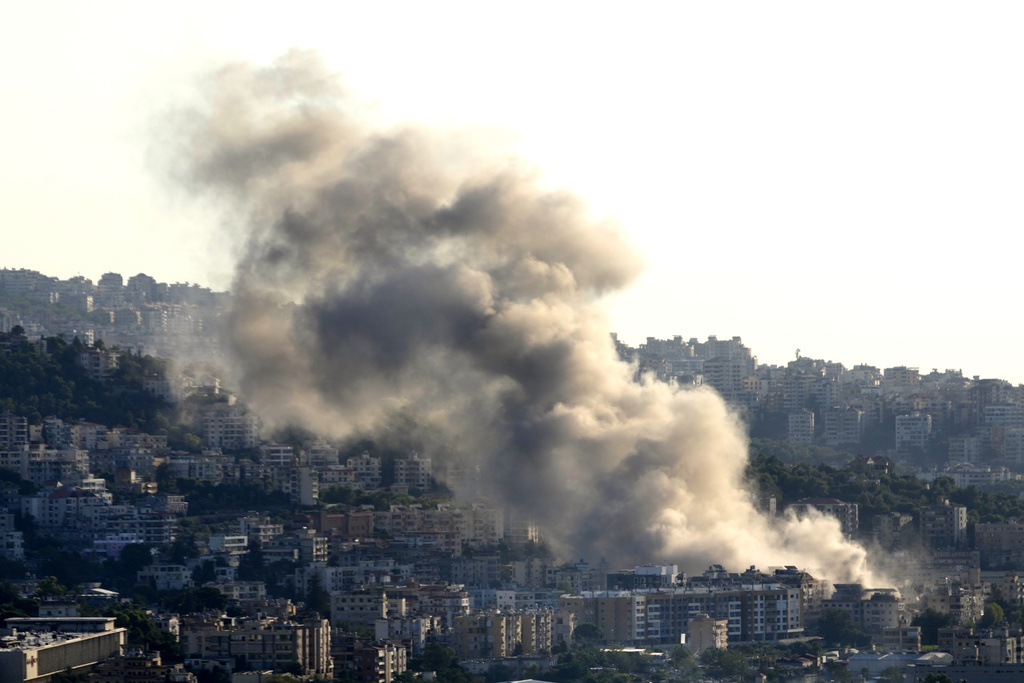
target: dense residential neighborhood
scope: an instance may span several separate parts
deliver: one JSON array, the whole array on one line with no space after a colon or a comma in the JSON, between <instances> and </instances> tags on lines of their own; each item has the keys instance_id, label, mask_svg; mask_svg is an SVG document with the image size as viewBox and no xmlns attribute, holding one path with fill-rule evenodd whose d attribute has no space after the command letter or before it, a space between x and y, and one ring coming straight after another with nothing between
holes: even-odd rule
<instances>
[{"instance_id":1,"label":"dense residential neighborhood","mask_svg":"<svg viewBox=\"0 0 1024 683\"><path fill-rule=\"evenodd\" d=\"M229 383L219 326L231 297L193 285L166 285L144 275L58 280L33 271L0 269L0 438L0 681L165 681L172 682L317 680L390 681L622 680L1022 680L1024 670L1024 387L949 371L853 366L796 356L786 367L761 365L740 339L652 339L636 349L616 340L618 355L636 369L636 379L712 388L738 413L750 432L749 493L766 518L825 516L849 539L866 547L893 585L831 584L813 566L683 567L689 558L651 558L643 566L615 567L602 557L558 557L544 540L544 520L528 518L481 495L480 472L470 460L365 440L337 443L306 430L268 429Z\"/></svg>"}]
</instances>

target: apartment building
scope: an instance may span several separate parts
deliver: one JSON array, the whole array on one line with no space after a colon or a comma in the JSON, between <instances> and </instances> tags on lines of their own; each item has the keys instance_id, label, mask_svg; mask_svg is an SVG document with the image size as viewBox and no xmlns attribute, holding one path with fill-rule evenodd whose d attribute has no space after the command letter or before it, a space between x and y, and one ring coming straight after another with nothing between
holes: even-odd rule
<instances>
[{"instance_id":1,"label":"apartment building","mask_svg":"<svg viewBox=\"0 0 1024 683\"><path fill-rule=\"evenodd\" d=\"M376 490L380 488L381 484L381 459L373 457L365 450L360 456L347 459L346 466L355 472L355 481L365 490Z\"/></svg>"},{"instance_id":2,"label":"apartment building","mask_svg":"<svg viewBox=\"0 0 1024 683\"><path fill-rule=\"evenodd\" d=\"M842 610L848 613L854 621L867 632L881 636L885 629L898 627L905 606L897 591L887 590L866 589L860 584L835 584L836 591L831 598L823 602L823 607Z\"/></svg>"},{"instance_id":3,"label":"apartment building","mask_svg":"<svg viewBox=\"0 0 1024 683\"><path fill-rule=\"evenodd\" d=\"M689 620L687 645L694 654L698 656L706 649L711 648L715 649L726 648L728 644L728 621L724 619L712 619L708 614L699 614Z\"/></svg>"},{"instance_id":4,"label":"apartment building","mask_svg":"<svg viewBox=\"0 0 1024 683\"><path fill-rule=\"evenodd\" d=\"M787 508L798 516L804 516L814 511L839 520L841 532L848 538L852 538L857 535L859 528L859 506L855 503L849 503L833 498L804 498L791 505Z\"/></svg>"},{"instance_id":5,"label":"apartment building","mask_svg":"<svg viewBox=\"0 0 1024 683\"><path fill-rule=\"evenodd\" d=\"M901 415L896 417L895 445L897 450L904 451L910 449L924 449L931 440L932 428L932 417L928 414L915 411L907 415Z\"/></svg>"},{"instance_id":6,"label":"apartment building","mask_svg":"<svg viewBox=\"0 0 1024 683\"><path fill-rule=\"evenodd\" d=\"M248 449L255 448L258 444L258 420L256 416L245 412L240 408L232 406L214 410L204 415L202 419L203 437L203 447L208 448L235 449Z\"/></svg>"},{"instance_id":7,"label":"apartment building","mask_svg":"<svg viewBox=\"0 0 1024 683\"><path fill-rule=\"evenodd\" d=\"M14 635L5 641L0 653L0 683L23 683L27 681L48 681L52 675L70 670L74 673L85 672L108 657L118 654L126 643L127 629L114 627L114 617L49 617L23 618L7 617L6 626Z\"/></svg>"},{"instance_id":8,"label":"apartment building","mask_svg":"<svg viewBox=\"0 0 1024 683\"><path fill-rule=\"evenodd\" d=\"M789 412L788 419L787 440L792 443L807 444L812 444L814 440L815 420L814 414L811 410L805 409Z\"/></svg>"},{"instance_id":9,"label":"apartment building","mask_svg":"<svg viewBox=\"0 0 1024 683\"><path fill-rule=\"evenodd\" d=\"M718 566L714 566L701 576L689 579L683 587L642 592L604 591L562 596L559 600L559 619L564 622L574 619L576 623L595 623L602 629L606 637L615 642L629 643L647 640L661 643L678 642L680 635L688 632L690 620L702 614L726 622L729 641L764 641L798 637L804 630L802 602L804 589L796 576L787 584L752 568L741 574L728 573Z\"/></svg>"},{"instance_id":10,"label":"apartment building","mask_svg":"<svg viewBox=\"0 0 1024 683\"><path fill-rule=\"evenodd\" d=\"M246 669L268 669L282 671L296 661L302 667L304 675L333 677L334 665L330 653L330 623L325 619L314 619L299 623L279 621L273 618L245 619L238 620L225 617L184 617L180 629L180 642L182 653L188 662L202 663L219 660L234 660Z\"/></svg>"},{"instance_id":11,"label":"apartment building","mask_svg":"<svg viewBox=\"0 0 1024 683\"><path fill-rule=\"evenodd\" d=\"M413 451L408 458L396 459L394 463L395 469L395 485L402 486L421 491L428 491L432 486L431 459L421 457Z\"/></svg>"},{"instance_id":12,"label":"apartment building","mask_svg":"<svg viewBox=\"0 0 1024 683\"><path fill-rule=\"evenodd\" d=\"M920 507L920 531L922 540L925 545L934 549L951 548L962 548L966 540L967 510L965 506L951 504L946 498L940 498L936 505Z\"/></svg>"},{"instance_id":13,"label":"apartment building","mask_svg":"<svg viewBox=\"0 0 1024 683\"><path fill-rule=\"evenodd\" d=\"M549 611L540 611L528 613L518 613L489 610L484 612L456 616L452 628L453 646L461 659L495 658L509 656L514 653L533 654L551 647L553 613Z\"/></svg>"}]
</instances>

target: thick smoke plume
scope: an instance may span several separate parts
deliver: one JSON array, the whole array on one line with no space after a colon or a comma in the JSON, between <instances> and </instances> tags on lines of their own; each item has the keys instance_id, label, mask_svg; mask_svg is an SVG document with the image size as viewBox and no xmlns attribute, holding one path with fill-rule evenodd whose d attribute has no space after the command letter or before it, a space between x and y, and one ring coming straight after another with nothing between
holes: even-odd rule
<instances>
[{"instance_id":1,"label":"thick smoke plume","mask_svg":"<svg viewBox=\"0 0 1024 683\"><path fill-rule=\"evenodd\" d=\"M501 150L485 135L440 132L412 126L380 131L361 120L359 107L312 55L294 53L267 68L233 64L210 79L204 104L179 119L187 127L186 182L231 201L247 230L233 288L238 300L232 331L243 397L270 424L296 423L337 438L380 430L397 411L406 411L442 430L467 460L480 466L495 498L537 520L561 551L618 562L671 561L696 571L713 562L736 568L789 564L819 570L834 581L871 580L863 548L842 539L837 523L820 517L769 524L755 509L742 482L749 444L735 415L711 390L683 390L657 382L635 383L633 369L617 359L599 299L629 284L642 271L642 259L618 226L593 220L577 196L543 189L534 170ZM600 141L594 141L594 163L602 163Z\"/></svg>"}]
</instances>

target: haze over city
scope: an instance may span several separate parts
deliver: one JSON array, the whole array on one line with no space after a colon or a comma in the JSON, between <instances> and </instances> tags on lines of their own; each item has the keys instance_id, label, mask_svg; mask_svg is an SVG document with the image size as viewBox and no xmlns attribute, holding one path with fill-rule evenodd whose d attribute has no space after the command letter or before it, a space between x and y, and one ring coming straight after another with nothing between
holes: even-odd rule
<instances>
[{"instance_id":1,"label":"haze over city","mask_svg":"<svg viewBox=\"0 0 1024 683\"><path fill-rule=\"evenodd\" d=\"M178 3L168 15L151 6L59 2L15 9L0 55L17 68L0 86L0 221L5 222L0 289L0 681L122 681L139 672L164 683L226 683L228 672L378 683L491 683L546 674L559 683L761 679L872 680L990 683L1024 678L1024 370L1014 298L1024 95L1018 94L1021 8L997 3L969 13L954 4L643 5L615 12L587 5L329 4Z\"/></svg>"},{"instance_id":2,"label":"haze over city","mask_svg":"<svg viewBox=\"0 0 1024 683\"><path fill-rule=\"evenodd\" d=\"M1006 85L1020 80L1019 7L1001 2L968 11L947 3L865 3L841 8L805 3L705 7L650 4L626 14L576 5L483 8L469 4L307 5L292 14L249 3L181 4L170 14L131 4L36 3L14 8L0 52L13 68L0 87L6 106L0 115L5 263L59 275L135 269L168 281L185 280L228 289L237 245L217 199L198 201L168 180L167 154L179 144L166 112L197 98L201 81L234 59L267 66L292 48L315 50L343 80L359 117L383 131L412 122L473 137L481 147L509 146L542 172L542 183L581 194L596 217L618 223L637 245L647 268L631 287L603 304L621 338L636 344L645 336L742 336L768 363L784 363L800 348L804 354L845 362L963 369L963 373L1024 381L1024 365L1015 346L1022 325L1003 302L1015 289L1012 235L1022 216L1013 192L1020 186L1021 93Z\"/></svg>"}]
</instances>

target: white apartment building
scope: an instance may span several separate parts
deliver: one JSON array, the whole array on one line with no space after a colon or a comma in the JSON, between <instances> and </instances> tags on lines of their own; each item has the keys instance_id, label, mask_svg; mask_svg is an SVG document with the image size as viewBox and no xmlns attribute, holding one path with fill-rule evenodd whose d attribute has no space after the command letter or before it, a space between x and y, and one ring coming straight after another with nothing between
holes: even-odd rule
<instances>
[{"instance_id":1,"label":"white apartment building","mask_svg":"<svg viewBox=\"0 0 1024 683\"><path fill-rule=\"evenodd\" d=\"M984 424L987 426L1013 427L1018 428L1024 427L1024 406L1017 404L999 404L997 405L989 405L984 408L983 416Z\"/></svg>"},{"instance_id":2,"label":"white apartment building","mask_svg":"<svg viewBox=\"0 0 1024 683\"><path fill-rule=\"evenodd\" d=\"M357 488L358 485L354 468L339 466L328 466L330 467L319 468L320 482L321 486L325 488L337 486L340 487Z\"/></svg>"},{"instance_id":3,"label":"white apartment building","mask_svg":"<svg viewBox=\"0 0 1024 683\"><path fill-rule=\"evenodd\" d=\"M269 443L259 446L261 464L273 467L290 467L296 464L296 458L293 447L289 445L273 443Z\"/></svg>"},{"instance_id":4,"label":"white apartment building","mask_svg":"<svg viewBox=\"0 0 1024 683\"><path fill-rule=\"evenodd\" d=\"M284 530L283 524L275 523L268 517L251 512L247 515L239 519L240 534L246 536L253 541L264 547L274 538L283 534Z\"/></svg>"},{"instance_id":5,"label":"white apartment building","mask_svg":"<svg viewBox=\"0 0 1024 683\"><path fill-rule=\"evenodd\" d=\"M203 444L205 448L216 448L239 449L255 448L258 443L258 420L255 415L244 413L240 408L230 407L211 412L203 416Z\"/></svg>"},{"instance_id":6,"label":"white apartment building","mask_svg":"<svg viewBox=\"0 0 1024 683\"><path fill-rule=\"evenodd\" d=\"M420 491L427 491L432 486L431 458L422 458L413 451L408 458L395 460L395 485L406 486L411 489L416 489Z\"/></svg>"},{"instance_id":7,"label":"white apartment building","mask_svg":"<svg viewBox=\"0 0 1024 683\"><path fill-rule=\"evenodd\" d=\"M388 615L388 596L383 592L358 591L350 593L337 593L331 595L331 623L336 624L340 622L348 624L357 624L375 627L376 621L390 616L399 617L406 616L402 614Z\"/></svg>"},{"instance_id":8,"label":"white apartment building","mask_svg":"<svg viewBox=\"0 0 1024 683\"><path fill-rule=\"evenodd\" d=\"M380 488L381 484L381 462L380 458L371 457L369 453L365 451L358 457L347 459L347 467L352 468L355 473L355 479L364 490L375 490Z\"/></svg>"},{"instance_id":9,"label":"white apartment building","mask_svg":"<svg viewBox=\"0 0 1024 683\"><path fill-rule=\"evenodd\" d=\"M864 424L863 411L855 408L834 406L824 414L825 424L825 441L827 445L832 446L843 444L856 444L862 439Z\"/></svg>"},{"instance_id":10,"label":"white apartment building","mask_svg":"<svg viewBox=\"0 0 1024 683\"><path fill-rule=\"evenodd\" d=\"M83 368L90 379L101 382L107 380L119 366L119 354L115 351L109 351L90 347L82 350L78 358L78 365Z\"/></svg>"},{"instance_id":11,"label":"white apartment building","mask_svg":"<svg viewBox=\"0 0 1024 683\"><path fill-rule=\"evenodd\" d=\"M187 566L170 564L153 564L137 572L137 581L144 584L148 583L154 585L157 590L185 590L193 587L192 572Z\"/></svg>"},{"instance_id":12,"label":"white apartment building","mask_svg":"<svg viewBox=\"0 0 1024 683\"><path fill-rule=\"evenodd\" d=\"M955 463L973 463L977 461L981 451L981 439L975 436L957 436L949 438L948 461ZM1024 429L1017 432L1021 437L1015 442L1020 444L1020 453L1024 457ZM1006 455L1010 458L1011 430L1007 430L1005 440L1007 451Z\"/></svg>"},{"instance_id":13,"label":"white apartment building","mask_svg":"<svg viewBox=\"0 0 1024 683\"><path fill-rule=\"evenodd\" d=\"M896 416L896 450L905 450L913 448L924 449L931 439L932 421L931 416L926 413L914 412L908 415Z\"/></svg>"},{"instance_id":14,"label":"white apartment building","mask_svg":"<svg viewBox=\"0 0 1024 683\"><path fill-rule=\"evenodd\" d=\"M339 466L339 456L338 449L323 441L316 441L305 444L304 464L306 464L320 468L333 467Z\"/></svg>"},{"instance_id":15,"label":"white apartment building","mask_svg":"<svg viewBox=\"0 0 1024 683\"><path fill-rule=\"evenodd\" d=\"M17 448L28 443L29 439L28 434L28 423L26 417L15 415L9 411L4 411L0 413L0 448Z\"/></svg>"},{"instance_id":16,"label":"white apartment building","mask_svg":"<svg viewBox=\"0 0 1024 683\"><path fill-rule=\"evenodd\" d=\"M806 409L798 411L790 412L788 416L788 425L787 440L792 443L809 444L813 443L814 436L815 422L814 413Z\"/></svg>"},{"instance_id":17,"label":"white apartment building","mask_svg":"<svg viewBox=\"0 0 1024 683\"><path fill-rule=\"evenodd\" d=\"M274 485L275 489L286 493L295 504L306 506L312 506L317 504L320 490L319 473L315 467L305 466L277 466L272 468Z\"/></svg>"},{"instance_id":18,"label":"white apartment building","mask_svg":"<svg viewBox=\"0 0 1024 683\"><path fill-rule=\"evenodd\" d=\"M385 531L395 537L428 533L452 533L460 544L465 543L476 546L487 546L495 544L504 539L504 512L498 508L477 504L466 506L454 506L440 503L436 508L424 508L419 505L392 505L388 511L374 511L374 528Z\"/></svg>"}]
</instances>

